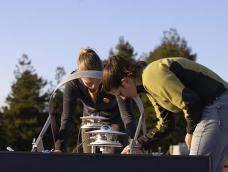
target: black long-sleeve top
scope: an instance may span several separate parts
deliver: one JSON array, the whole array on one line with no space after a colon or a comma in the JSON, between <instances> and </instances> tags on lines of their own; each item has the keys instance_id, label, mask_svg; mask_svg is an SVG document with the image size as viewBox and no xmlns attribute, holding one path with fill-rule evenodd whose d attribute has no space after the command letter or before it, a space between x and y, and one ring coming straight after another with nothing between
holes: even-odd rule
<instances>
[{"instance_id":1,"label":"black long-sleeve top","mask_svg":"<svg viewBox=\"0 0 228 172\"><path fill-rule=\"evenodd\" d=\"M81 115L79 114L75 114L74 110L78 99L80 99L83 105L83 116L89 115L93 113L98 112L102 116L108 118L107 122L111 124L116 124L123 123L126 131L128 135L133 139L136 127L135 117L132 111L132 103L130 99L123 100L120 98L106 93L103 89L102 84L101 84L97 93L96 102L93 101L87 89L84 85L80 79L77 79L66 83L63 99L63 112L61 118L61 124L60 128L55 145L55 149L60 150L65 150L67 140L73 130L74 124L74 119L75 115Z\"/></svg>"}]
</instances>

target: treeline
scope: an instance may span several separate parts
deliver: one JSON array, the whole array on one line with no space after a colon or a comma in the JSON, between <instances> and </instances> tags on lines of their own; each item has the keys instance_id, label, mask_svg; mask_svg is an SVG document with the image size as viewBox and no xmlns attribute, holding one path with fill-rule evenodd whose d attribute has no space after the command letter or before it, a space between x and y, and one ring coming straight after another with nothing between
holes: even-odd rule
<instances>
[{"instance_id":1,"label":"treeline","mask_svg":"<svg viewBox=\"0 0 228 172\"><path fill-rule=\"evenodd\" d=\"M20 151L30 151L31 149L33 138L36 139L48 116L48 103L50 94L65 74L65 71L63 67L56 67L55 81L49 81L49 82L38 75L32 65L29 57L24 53L19 60L14 71L15 79L11 87L11 91L6 99L6 106L0 108L0 151L6 150L6 147L9 146L15 150ZM148 63L162 58L173 57L183 57L196 61L196 54L191 53L191 48L187 45L187 41L179 35L175 29L171 29L163 33L161 41L152 51L147 54L138 55L131 44L122 37L120 37L118 42L114 49L110 50L109 55L117 54L127 58L131 58L134 60L143 60ZM169 145L184 141L185 129L185 122L183 114L176 114L176 129L169 137L153 146L152 151L157 151L159 146L164 153L167 153ZM67 150L70 152L74 150L76 143L81 121L79 117L82 115L82 106L79 100L75 107L76 118L75 119L75 127L76 129L70 140L70 145ZM141 96L144 103L147 127L149 129L153 127L156 121L155 113L151 104L145 95L142 94ZM62 110L62 99L63 95L62 90L58 90L53 103L54 112L57 117L58 125L60 122L60 118ZM53 147L53 143L50 128L44 140L45 148L50 149Z\"/></svg>"}]
</instances>

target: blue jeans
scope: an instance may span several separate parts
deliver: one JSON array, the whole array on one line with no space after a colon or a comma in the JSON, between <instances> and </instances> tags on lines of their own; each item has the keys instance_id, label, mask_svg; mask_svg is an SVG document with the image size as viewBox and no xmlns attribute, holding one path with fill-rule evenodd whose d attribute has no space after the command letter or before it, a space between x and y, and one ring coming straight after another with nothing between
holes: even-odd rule
<instances>
[{"instance_id":1,"label":"blue jeans","mask_svg":"<svg viewBox=\"0 0 228 172\"><path fill-rule=\"evenodd\" d=\"M213 172L222 172L224 167L224 160L225 158L228 154L228 91L226 91L226 92L216 99L213 103L213 104L207 106L203 109L201 121L197 124L195 131L194 131L191 144L190 155L210 155L212 158L212 166Z\"/></svg>"}]
</instances>

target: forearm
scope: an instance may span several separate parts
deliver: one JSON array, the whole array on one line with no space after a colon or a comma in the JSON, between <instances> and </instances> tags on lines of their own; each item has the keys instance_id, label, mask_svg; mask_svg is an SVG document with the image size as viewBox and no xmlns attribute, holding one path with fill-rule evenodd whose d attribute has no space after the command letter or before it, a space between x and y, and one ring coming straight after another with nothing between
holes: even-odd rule
<instances>
[{"instance_id":1,"label":"forearm","mask_svg":"<svg viewBox=\"0 0 228 172\"><path fill-rule=\"evenodd\" d=\"M148 149L154 144L168 136L173 130L175 126L175 122L172 114L167 114L163 120L162 124L161 121L158 121L156 127L150 130L149 131L145 136L142 136L138 138L138 141L141 145L143 149Z\"/></svg>"},{"instance_id":2,"label":"forearm","mask_svg":"<svg viewBox=\"0 0 228 172\"><path fill-rule=\"evenodd\" d=\"M201 117L201 113L202 103L200 98L196 93L191 90L187 88L184 88L182 94L183 107L180 106L184 113L187 125L186 128L187 133L191 134L194 132L195 128Z\"/></svg>"},{"instance_id":3,"label":"forearm","mask_svg":"<svg viewBox=\"0 0 228 172\"><path fill-rule=\"evenodd\" d=\"M58 134L57 137L55 145L55 149L62 150L62 151L66 149L65 148L67 143L67 141L69 137L72 133L74 128L74 117L73 119L72 115L62 114L61 121L60 129Z\"/></svg>"},{"instance_id":4,"label":"forearm","mask_svg":"<svg viewBox=\"0 0 228 172\"><path fill-rule=\"evenodd\" d=\"M63 103L63 112L61 117L61 121L60 128L56 141L55 146L56 149L63 150L65 149L66 143L68 138L71 134L73 132L74 126L74 111L76 104L76 100L78 97L78 90L77 85L73 85L76 84L72 81L68 83L67 83L64 90Z\"/></svg>"},{"instance_id":5,"label":"forearm","mask_svg":"<svg viewBox=\"0 0 228 172\"><path fill-rule=\"evenodd\" d=\"M136 127L136 120L135 116L133 112L132 101L131 99L122 100L121 98L117 97L117 101L119 108L121 118L124 124L125 129L128 135L132 138L133 138L135 133Z\"/></svg>"}]
</instances>

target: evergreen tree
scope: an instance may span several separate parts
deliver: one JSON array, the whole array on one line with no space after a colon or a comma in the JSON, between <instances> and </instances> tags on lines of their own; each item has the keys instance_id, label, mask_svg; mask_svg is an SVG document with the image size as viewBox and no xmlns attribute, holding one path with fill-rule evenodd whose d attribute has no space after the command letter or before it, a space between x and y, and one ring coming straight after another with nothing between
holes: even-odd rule
<instances>
[{"instance_id":1,"label":"evergreen tree","mask_svg":"<svg viewBox=\"0 0 228 172\"><path fill-rule=\"evenodd\" d=\"M115 55L115 54L123 57L135 59L135 58L137 54L137 53L134 52L134 49L132 45L127 41L125 41L124 37L120 37L119 40L118 44L115 47L116 51L114 51L111 49L109 53L109 55Z\"/></svg>"},{"instance_id":2,"label":"evergreen tree","mask_svg":"<svg viewBox=\"0 0 228 172\"><path fill-rule=\"evenodd\" d=\"M0 110L0 151L5 150L7 143L6 126L5 123L5 119L3 114Z\"/></svg>"},{"instance_id":3,"label":"evergreen tree","mask_svg":"<svg viewBox=\"0 0 228 172\"><path fill-rule=\"evenodd\" d=\"M7 140L7 144L13 148L13 149L22 151L25 150L30 150L32 145L31 144L34 137L37 137L45 120L47 117L47 113L45 112L47 101L47 95L43 90L46 85L46 81L39 77L35 72L31 64L31 61L27 55L23 54L18 63L14 72L16 80L11 87L11 92L6 99L7 106L3 107L3 114L5 121L4 121L6 129Z\"/></svg>"},{"instance_id":4,"label":"evergreen tree","mask_svg":"<svg viewBox=\"0 0 228 172\"><path fill-rule=\"evenodd\" d=\"M171 29L168 31L163 32L163 37L161 41L161 44L155 48L152 52L149 53L148 62L154 61L160 59L170 57L182 57L187 58L194 61L196 60L196 54L192 54L191 52L191 48L189 46L188 48L187 42L185 39L180 37L180 36L175 29Z\"/></svg>"}]
</instances>

